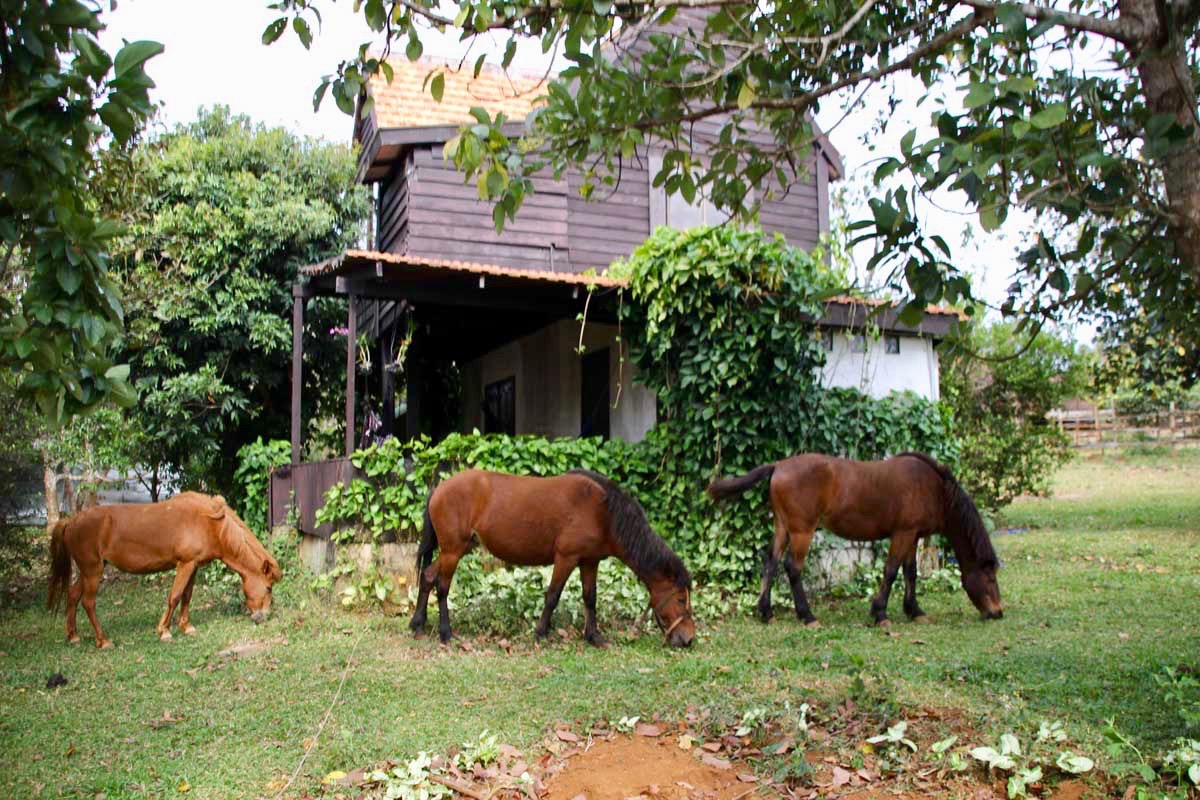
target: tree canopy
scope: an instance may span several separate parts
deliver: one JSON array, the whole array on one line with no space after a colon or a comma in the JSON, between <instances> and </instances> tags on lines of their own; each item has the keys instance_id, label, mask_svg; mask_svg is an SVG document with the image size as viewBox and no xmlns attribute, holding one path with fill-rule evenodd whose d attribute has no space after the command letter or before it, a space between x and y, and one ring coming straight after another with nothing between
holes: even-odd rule
<instances>
[{"instance_id":1,"label":"tree canopy","mask_svg":"<svg viewBox=\"0 0 1200 800\"><path fill-rule=\"evenodd\" d=\"M99 141L128 142L151 110L147 91L155 85L144 72L144 64L163 49L157 42L129 42L110 58L95 39L103 27L96 7L76 0L0 0L0 369L12 371L19 391L34 398L48 419L60 421L107 398L128 404L134 399L126 380L129 366L115 364L108 348L121 328L124 313L119 290L109 274L107 247L120 226L100 214L88 190Z\"/></svg>"},{"instance_id":2,"label":"tree canopy","mask_svg":"<svg viewBox=\"0 0 1200 800\"><path fill-rule=\"evenodd\" d=\"M367 0L357 6L378 35L317 88L316 104L329 93L340 107L351 112L370 75L391 73L384 54L401 45L412 60L423 52L422 38L431 27L459 32L464 40L501 31L513 36L499 61L510 65L518 36L536 37L547 52L559 46L569 66L549 84L546 103L529 117L525 137L512 141L501 129L506 120L480 109L446 152L496 204L497 226L517 213L538 169L583 169L585 188L618 180L622 161L639 157L647 141L663 149L662 168L653 182L689 199L702 192L726 210L752 213L766 186L785 187L794 180L814 137L810 112L866 87L910 75L928 90L924 97L894 96L891 104L922 102L930 109L933 136L913 128L876 170L870 217L852 225L859 238L877 244L871 265L885 270L908 292L910 321L927 302L971 303L971 287L944 239L926 229L930 195L942 189L958 193L986 230L996 229L1017 208L1034 214L1003 310L1029 326L1077 313L1092 315L1123 345L1137 351L1167 338L1193 380L1200 367L1200 326L1193 324L1200 301L1200 130L1195 89L1200 79L1200 0L1142 0L1006 3L993 0L841 1L761 4L750 0L654 0L571 2L556 0L460 0L455 14L433 0ZM278 0L279 17L262 35L270 43L290 28L307 45L320 18L317 0ZM433 67L426 86L439 100L443 82ZM773 141L751 135L763 128Z\"/></svg>"},{"instance_id":3,"label":"tree canopy","mask_svg":"<svg viewBox=\"0 0 1200 800\"><path fill-rule=\"evenodd\" d=\"M291 340L291 291L299 267L333 255L356 242L370 205L366 188L355 183L355 160L349 147L300 138L283 129L260 126L223 108L201 110L198 119L107 158L94 186L110 212L124 223L125 233L112 242L113 271L126 296L128 325L119 350L130 365L139 403L127 413L133 418L139 458L190 485L204 483L225 489L233 473L238 449L268 430L286 430ZM324 315L319 304L307 315L312 343L307 348L309 381L326 380L341 373L318 368L344 358L344 340L334 341L326 331L341 318Z\"/></svg>"}]
</instances>

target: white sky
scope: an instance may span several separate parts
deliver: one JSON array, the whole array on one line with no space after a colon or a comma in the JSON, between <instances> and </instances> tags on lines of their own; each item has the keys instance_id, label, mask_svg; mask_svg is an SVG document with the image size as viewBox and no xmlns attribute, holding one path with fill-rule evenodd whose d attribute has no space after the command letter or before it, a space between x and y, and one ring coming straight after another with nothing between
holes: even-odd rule
<instances>
[{"instance_id":1,"label":"white sky","mask_svg":"<svg viewBox=\"0 0 1200 800\"><path fill-rule=\"evenodd\" d=\"M261 31L279 14L266 7L266 0L208 0L201 5L187 0L121 0L114 11L103 14L108 27L100 39L111 53L125 40L150 39L164 43L166 51L148 64L147 70L158 86L151 95L162 107L162 119L169 124L191 121L199 107L222 103L261 122L336 141L349 141L353 122L327 98L318 114L312 111L312 95L322 76L334 72L339 61L356 53L360 44L376 40L349 2L321 4L324 26L307 52L290 29L271 47L261 45ZM973 215L964 215L963 198L946 195L938 203L948 210L931 213L929 233L940 233L953 248L959 267L973 273L977 290L994 305L1004 298L1023 221L1013 217L997 236L984 235ZM898 153L900 136L913 125L926 125L930 109L903 102L884 135L872 137L876 152L860 141L870 130L884 98L876 89L867 99L867 111L849 117L831 133L831 139L841 152L849 175L869 175L878 156ZM463 47L451 37L431 33L424 38L426 55L460 57ZM546 62L535 42L519 49L516 65L527 69L543 69ZM830 102L816 117L827 130L843 116L838 103ZM976 229L973 243L964 247L962 231L968 224ZM492 62L496 62L505 42L497 36ZM851 207L851 219L863 215L862 205ZM865 263L870 254L858 252L855 260ZM478 43L472 57L482 52Z\"/></svg>"}]
</instances>

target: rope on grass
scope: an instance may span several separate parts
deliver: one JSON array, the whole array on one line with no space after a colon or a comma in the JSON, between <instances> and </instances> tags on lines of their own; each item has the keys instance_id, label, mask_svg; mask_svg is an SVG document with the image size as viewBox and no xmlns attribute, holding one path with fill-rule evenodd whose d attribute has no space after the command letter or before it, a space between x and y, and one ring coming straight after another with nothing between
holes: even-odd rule
<instances>
[{"instance_id":1,"label":"rope on grass","mask_svg":"<svg viewBox=\"0 0 1200 800\"><path fill-rule=\"evenodd\" d=\"M294 782L300 773L309 755L316 745L340 697L342 690L352 668L354 655L367 629L365 625L356 639L348 657L336 691L314 735L310 740L296 768L288 780L275 796L273 800L279 800Z\"/></svg>"}]
</instances>

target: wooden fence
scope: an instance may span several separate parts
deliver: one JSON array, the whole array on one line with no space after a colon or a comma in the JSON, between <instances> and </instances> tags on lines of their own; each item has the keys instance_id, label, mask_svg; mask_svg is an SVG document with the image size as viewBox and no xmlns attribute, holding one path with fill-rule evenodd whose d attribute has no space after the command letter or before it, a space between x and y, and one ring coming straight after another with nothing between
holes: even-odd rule
<instances>
[{"instance_id":1,"label":"wooden fence","mask_svg":"<svg viewBox=\"0 0 1200 800\"><path fill-rule=\"evenodd\" d=\"M1181 408L1172 403L1165 409L1141 413L1121 414L1112 408L1074 411L1058 410L1050 412L1049 419L1071 438L1074 446L1081 448L1112 448L1138 444L1154 444L1174 447L1200 444L1200 408Z\"/></svg>"}]
</instances>

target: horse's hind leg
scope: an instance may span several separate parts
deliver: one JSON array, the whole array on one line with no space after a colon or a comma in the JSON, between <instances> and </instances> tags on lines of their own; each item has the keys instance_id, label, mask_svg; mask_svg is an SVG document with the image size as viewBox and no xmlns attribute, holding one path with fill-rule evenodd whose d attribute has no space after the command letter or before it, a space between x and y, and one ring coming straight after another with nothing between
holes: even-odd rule
<instances>
[{"instance_id":1,"label":"horse's hind leg","mask_svg":"<svg viewBox=\"0 0 1200 800\"><path fill-rule=\"evenodd\" d=\"M97 646L103 649L114 646L110 639L105 638L95 612L96 598L102 573L87 575L81 574L82 605L94 629Z\"/></svg>"},{"instance_id":2,"label":"horse's hind leg","mask_svg":"<svg viewBox=\"0 0 1200 800\"><path fill-rule=\"evenodd\" d=\"M577 560L556 557L550 583L546 593L545 603L542 614L535 629L535 634L539 639L544 638L548 635L553 613L559 601L562 591L567 579L578 564Z\"/></svg>"},{"instance_id":3,"label":"horse's hind leg","mask_svg":"<svg viewBox=\"0 0 1200 800\"><path fill-rule=\"evenodd\" d=\"M81 641L77 631L76 617L78 604L82 595L83 587L83 580L82 573L78 573L75 581L69 586L66 608L66 631L68 642L72 644L77 644Z\"/></svg>"},{"instance_id":4,"label":"horse's hind leg","mask_svg":"<svg viewBox=\"0 0 1200 800\"><path fill-rule=\"evenodd\" d=\"M770 546L764 550L764 559L760 594L757 606L759 618L764 624L770 621L772 614L771 599L772 587L780 560L783 556L788 539L786 527L778 512L775 515L775 532Z\"/></svg>"},{"instance_id":5,"label":"horse's hind leg","mask_svg":"<svg viewBox=\"0 0 1200 800\"><path fill-rule=\"evenodd\" d=\"M795 610L797 617L807 625L817 625L817 620L811 611L802 582L802 568L810 548L814 532L809 531L803 534L794 534L789 537L789 551L784 565L787 572L791 589Z\"/></svg>"},{"instance_id":6,"label":"horse's hind leg","mask_svg":"<svg viewBox=\"0 0 1200 800\"><path fill-rule=\"evenodd\" d=\"M410 625L411 631L418 637L425 636L427 621L427 609L429 596L435 585L438 573L438 566L436 561L419 571L418 580L419 584L418 595Z\"/></svg>"},{"instance_id":7,"label":"horse's hind leg","mask_svg":"<svg viewBox=\"0 0 1200 800\"><path fill-rule=\"evenodd\" d=\"M196 629L190 622L190 605L194 584L198 573L198 569L194 569L185 587L180 601L179 622L179 627L182 633L190 636L196 634Z\"/></svg>"},{"instance_id":8,"label":"horse's hind leg","mask_svg":"<svg viewBox=\"0 0 1200 800\"><path fill-rule=\"evenodd\" d=\"M441 643L447 643L452 637L448 606L448 594L452 578L461 554L452 553L443 549L434 565L437 569L436 587L439 607L439 635Z\"/></svg>"},{"instance_id":9,"label":"horse's hind leg","mask_svg":"<svg viewBox=\"0 0 1200 800\"><path fill-rule=\"evenodd\" d=\"M889 553L885 564L884 571L879 590L873 598L870 607L871 614L878 625L888 625L887 608L893 584L902 565L916 540L916 534L912 532L894 533L890 541Z\"/></svg>"},{"instance_id":10,"label":"horse's hind leg","mask_svg":"<svg viewBox=\"0 0 1200 800\"><path fill-rule=\"evenodd\" d=\"M580 564L580 571L585 612L585 625L584 638L591 644L601 648L605 645L605 641L598 628L596 616L597 582L598 562L588 561Z\"/></svg>"},{"instance_id":11,"label":"horse's hind leg","mask_svg":"<svg viewBox=\"0 0 1200 800\"><path fill-rule=\"evenodd\" d=\"M166 608L156 628L160 641L170 641L172 637L170 629L176 607L182 599L184 593L194 574L196 567L195 562L184 562L177 565L175 577L173 584L168 596Z\"/></svg>"},{"instance_id":12,"label":"horse's hind leg","mask_svg":"<svg viewBox=\"0 0 1200 800\"><path fill-rule=\"evenodd\" d=\"M903 568L905 580L904 611L909 618L919 622L928 622L928 617L919 606L916 595L917 575L917 548L914 543L912 551L903 563Z\"/></svg>"}]
</instances>

